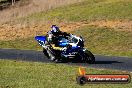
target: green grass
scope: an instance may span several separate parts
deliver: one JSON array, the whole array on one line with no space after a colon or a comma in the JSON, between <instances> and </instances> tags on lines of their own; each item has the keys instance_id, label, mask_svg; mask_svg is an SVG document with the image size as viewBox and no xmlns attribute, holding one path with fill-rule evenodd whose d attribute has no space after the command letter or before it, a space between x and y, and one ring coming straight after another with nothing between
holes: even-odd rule
<instances>
[{"instance_id":1,"label":"green grass","mask_svg":"<svg viewBox=\"0 0 132 88\"><path fill-rule=\"evenodd\" d=\"M0 41L0 48L10 48L19 49L23 49L28 50L26 49L31 50L40 50L41 48L38 44L38 43L35 39L34 37L30 37L30 38L23 39L19 39L7 41Z\"/></svg>"},{"instance_id":2,"label":"green grass","mask_svg":"<svg viewBox=\"0 0 132 88\"><path fill-rule=\"evenodd\" d=\"M0 88L83 88L81 87L86 88L131 88L132 84L132 83L126 84L91 84L87 84L83 86L76 84L76 77L78 69L78 67L76 66L70 66L62 64L48 63L29 62L15 61L3 60L0 60ZM110 70L100 70L92 68L87 68L87 74L124 74L123 72Z\"/></svg>"},{"instance_id":3,"label":"green grass","mask_svg":"<svg viewBox=\"0 0 132 88\"><path fill-rule=\"evenodd\" d=\"M49 20L66 21L80 21L89 20L87 21L96 20L103 20L105 19L110 20L114 19L115 21L115 19L119 20L124 19L132 20L132 8L131 10L132 6L132 1L130 0L85 0L85 1L71 5L62 7L60 8L61 7L54 9L50 10L46 12L35 13L31 15L27 16L29 17L25 17L21 19L18 20L26 20L30 22L31 21L45 21Z\"/></svg>"}]
</instances>

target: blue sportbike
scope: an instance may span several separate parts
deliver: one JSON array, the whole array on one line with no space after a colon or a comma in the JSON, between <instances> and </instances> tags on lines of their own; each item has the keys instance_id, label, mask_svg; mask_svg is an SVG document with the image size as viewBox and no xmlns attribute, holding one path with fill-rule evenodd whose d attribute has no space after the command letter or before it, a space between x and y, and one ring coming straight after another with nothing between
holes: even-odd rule
<instances>
[{"instance_id":1,"label":"blue sportbike","mask_svg":"<svg viewBox=\"0 0 132 88\"><path fill-rule=\"evenodd\" d=\"M66 33L67 32L59 32L55 33L50 33L45 36L36 36L35 39L36 40L38 41L39 45L43 47L43 52L46 57L55 62L70 62L68 61L77 62L85 62L91 64L93 64L95 62L95 58L93 54L88 50L85 48L84 47L84 43L83 38L79 36L79 37L75 35Z\"/></svg>"}]
</instances>

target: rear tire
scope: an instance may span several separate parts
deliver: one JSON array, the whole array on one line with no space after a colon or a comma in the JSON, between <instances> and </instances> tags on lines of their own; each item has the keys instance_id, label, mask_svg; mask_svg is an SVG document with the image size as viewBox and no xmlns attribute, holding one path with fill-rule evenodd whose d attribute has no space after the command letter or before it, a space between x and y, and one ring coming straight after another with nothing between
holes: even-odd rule
<instances>
[{"instance_id":1,"label":"rear tire","mask_svg":"<svg viewBox=\"0 0 132 88\"><path fill-rule=\"evenodd\" d=\"M48 54L46 49L43 48L43 52L45 56L49 59L49 54Z\"/></svg>"},{"instance_id":2,"label":"rear tire","mask_svg":"<svg viewBox=\"0 0 132 88\"><path fill-rule=\"evenodd\" d=\"M49 54L47 50L43 48L43 52L46 57L52 61L58 62L57 61L56 59L55 56L50 53ZM49 50L49 52L50 52L50 51Z\"/></svg>"}]
</instances>

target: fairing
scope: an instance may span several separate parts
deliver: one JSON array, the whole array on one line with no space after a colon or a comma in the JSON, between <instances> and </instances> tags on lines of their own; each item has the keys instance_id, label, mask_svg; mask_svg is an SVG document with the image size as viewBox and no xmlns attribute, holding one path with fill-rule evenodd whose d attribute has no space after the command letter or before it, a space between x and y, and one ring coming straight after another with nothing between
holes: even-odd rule
<instances>
[{"instance_id":1,"label":"fairing","mask_svg":"<svg viewBox=\"0 0 132 88\"><path fill-rule=\"evenodd\" d=\"M40 46L44 46L46 40L46 36L36 36L35 39L36 40L38 41Z\"/></svg>"}]
</instances>

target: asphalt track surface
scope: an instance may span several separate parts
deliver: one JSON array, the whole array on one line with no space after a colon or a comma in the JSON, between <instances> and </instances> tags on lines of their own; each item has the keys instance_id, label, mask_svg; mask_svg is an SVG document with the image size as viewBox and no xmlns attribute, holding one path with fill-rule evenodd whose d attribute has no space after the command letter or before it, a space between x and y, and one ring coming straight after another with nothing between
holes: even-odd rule
<instances>
[{"instance_id":1,"label":"asphalt track surface","mask_svg":"<svg viewBox=\"0 0 132 88\"><path fill-rule=\"evenodd\" d=\"M79 63L74 63L70 62L66 63L63 64L72 65L82 66L91 67L103 69L114 69L119 70L128 71L132 72L132 57L121 57L107 56L95 55L96 60L95 64ZM53 62L47 59L46 56L43 55L42 51L25 50L9 49L0 49L0 59L14 60L23 61L39 62L48 63L53 63Z\"/></svg>"}]
</instances>

